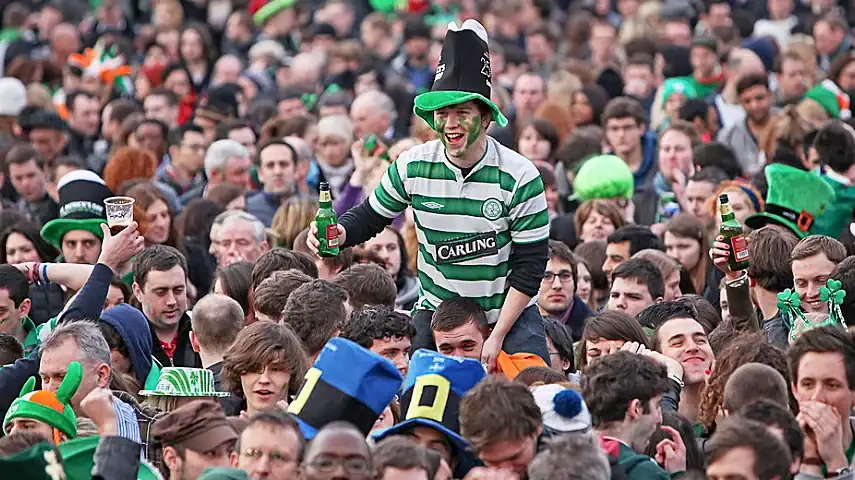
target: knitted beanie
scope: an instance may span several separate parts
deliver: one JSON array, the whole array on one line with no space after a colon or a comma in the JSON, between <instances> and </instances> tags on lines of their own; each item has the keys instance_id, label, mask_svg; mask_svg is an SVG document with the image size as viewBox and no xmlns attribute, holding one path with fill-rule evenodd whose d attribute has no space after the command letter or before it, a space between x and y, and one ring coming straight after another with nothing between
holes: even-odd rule
<instances>
[{"instance_id":1,"label":"knitted beanie","mask_svg":"<svg viewBox=\"0 0 855 480\"><path fill-rule=\"evenodd\" d=\"M67 372L56 394L45 390L34 391L36 377L30 377L23 387L18 398L14 400L6 414L3 423L4 432L8 434L8 428L14 418L25 418L40 421L62 432L69 440L76 437L76 416L70 404L71 399L77 391L82 379L82 369L79 362L70 362Z\"/></svg>"}]
</instances>

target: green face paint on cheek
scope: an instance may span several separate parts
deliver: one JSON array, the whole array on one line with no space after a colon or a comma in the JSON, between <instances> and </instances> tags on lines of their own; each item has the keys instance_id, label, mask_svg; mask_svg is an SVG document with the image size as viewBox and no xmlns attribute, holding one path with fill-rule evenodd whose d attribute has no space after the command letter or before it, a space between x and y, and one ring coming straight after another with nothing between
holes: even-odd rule
<instances>
[{"instance_id":1,"label":"green face paint on cheek","mask_svg":"<svg viewBox=\"0 0 855 480\"><path fill-rule=\"evenodd\" d=\"M473 145L477 141L480 136L481 132L481 119L480 115L461 123L467 132L467 138L466 147L467 149Z\"/></svg>"}]
</instances>

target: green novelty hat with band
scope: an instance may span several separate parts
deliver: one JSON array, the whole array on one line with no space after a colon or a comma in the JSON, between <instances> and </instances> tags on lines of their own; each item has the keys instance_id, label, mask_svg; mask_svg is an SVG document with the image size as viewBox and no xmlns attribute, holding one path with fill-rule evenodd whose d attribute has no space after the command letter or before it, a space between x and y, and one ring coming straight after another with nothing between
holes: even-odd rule
<instances>
[{"instance_id":1,"label":"green novelty hat with band","mask_svg":"<svg viewBox=\"0 0 855 480\"><path fill-rule=\"evenodd\" d=\"M231 395L227 392L220 392L215 390L213 373L209 370L201 368L177 367L167 367L162 369L156 387L152 390L143 390L138 393L143 396L164 396L187 397L226 397Z\"/></svg>"},{"instance_id":2,"label":"green novelty hat with band","mask_svg":"<svg viewBox=\"0 0 855 480\"><path fill-rule=\"evenodd\" d=\"M488 36L484 26L474 19L468 19L459 28L454 21L450 23L444 41L439 62L431 91L420 94L415 98L414 113L424 120L435 131L433 112L441 108L461 104L474 99L488 106L492 113L493 120L501 127L508 125L508 120L491 100L492 79Z\"/></svg>"},{"instance_id":3,"label":"green novelty hat with band","mask_svg":"<svg viewBox=\"0 0 855 480\"><path fill-rule=\"evenodd\" d=\"M803 238L808 235L816 217L820 216L824 211L827 205L835 199L835 193L831 186L821 177L813 172L806 171L782 164L770 164L765 169L765 174L768 186L765 211L752 214L745 219L745 224L752 229L759 229L769 223L774 223L788 228L799 238Z\"/></svg>"}]
</instances>

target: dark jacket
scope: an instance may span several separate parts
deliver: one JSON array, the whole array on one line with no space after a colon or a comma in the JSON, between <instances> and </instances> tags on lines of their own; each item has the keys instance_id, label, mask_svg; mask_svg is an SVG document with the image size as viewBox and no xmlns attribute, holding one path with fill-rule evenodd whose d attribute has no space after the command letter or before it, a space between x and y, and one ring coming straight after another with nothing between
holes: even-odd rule
<instances>
[{"instance_id":1,"label":"dark jacket","mask_svg":"<svg viewBox=\"0 0 855 480\"><path fill-rule=\"evenodd\" d=\"M581 341L586 319L594 314L585 303L578 296L574 296L571 308L566 311L556 320L564 325L572 336L574 342Z\"/></svg>"},{"instance_id":2,"label":"dark jacket","mask_svg":"<svg viewBox=\"0 0 855 480\"><path fill-rule=\"evenodd\" d=\"M60 285L51 283L44 285L31 285L29 289L29 297L31 301L31 308L28 315L33 322L37 325L45 323L60 313L64 307L65 301L65 293Z\"/></svg>"},{"instance_id":3,"label":"dark jacket","mask_svg":"<svg viewBox=\"0 0 855 480\"><path fill-rule=\"evenodd\" d=\"M113 274L111 269L102 264L96 264L87 281L82 288L63 316L59 319L60 323L76 319L86 319L99 318L105 301ZM27 357L17 360L14 364L5 366L0 371L0 416L4 416L11 404L18 396L22 387L30 377L35 377L37 381L36 389L41 389L40 378L38 374L40 361L40 350L37 349Z\"/></svg>"},{"instance_id":4,"label":"dark jacket","mask_svg":"<svg viewBox=\"0 0 855 480\"><path fill-rule=\"evenodd\" d=\"M222 406L226 416L239 416L243 405L243 399L234 395L230 395L229 397L223 397L219 398L220 405ZM213 373L214 381L214 387L216 391L223 391L221 375L223 362L222 361L211 365L207 369Z\"/></svg>"},{"instance_id":5,"label":"dark jacket","mask_svg":"<svg viewBox=\"0 0 855 480\"><path fill-rule=\"evenodd\" d=\"M101 320L115 328L127 348L128 357L140 386L144 386L148 375L152 367L152 339L149 332L148 323L143 313L139 310L127 304L121 304L102 312Z\"/></svg>"},{"instance_id":6,"label":"dark jacket","mask_svg":"<svg viewBox=\"0 0 855 480\"><path fill-rule=\"evenodd\" d=\"M136 478L140 464L140 447L137 443L119 436L103 436L99 441L94 456L94 465L92 473L93 480L114 480Z\"/></svg>"},{"instance_id":7,"label":"dark jacket","mask_svg":"<svg viewBox=\"0 0 855 480\"><path fill-rule=\"evenodd\" d=\"M153 326L149 323L152 345L152 353L155 359L164 367L170 366L181 367L202 368L200 356L192 348L189 335L191 328L191 323L189 315L185 312L180 319L178 326L178 339L177 346L172 358L168 357L161 346L158 338Z\"/></svg>"}]
</instances>

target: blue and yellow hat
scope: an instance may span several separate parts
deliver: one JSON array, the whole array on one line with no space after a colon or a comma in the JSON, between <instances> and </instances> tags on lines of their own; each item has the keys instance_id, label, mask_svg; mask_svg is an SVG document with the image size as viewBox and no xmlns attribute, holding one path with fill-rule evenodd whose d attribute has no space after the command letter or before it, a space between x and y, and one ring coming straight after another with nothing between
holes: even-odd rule
<instances>
[{"instance_id":1,"label":"blue and yellow hat","mask_svg":"<svg viewBox=\"0 0 855 480\"><path fill-rule=\"evenodd\" d=\"M402 422L378 432L373 436L378 441L388 436L405 434L413 428L420 426L432 428L444 434L453 445L459 464L468 455L474 457L469 443L459 435L459 404L464 395L485 377L486 373L481 363L474 359L455 357L424 349L418 349L412 356L406 379L401 404Z\"/></svg>"},{"instance_id":2,"label":"blue and yellow hat","mask_svg":"<svg viewBox=\"0 0 855 480\"><path fill-rule=\"evenodd\" d=\"M345 421L354 425L367 436L377 419L391 402L401 387L403 379L395 366L388 360L349 340L336 337L329 340L320 353L312 368L306 373L305 381L296 398L289 406L288 412L295 416L306 439L312 439L320 428L334 421Z\"/></svg>"}]
</instances>

